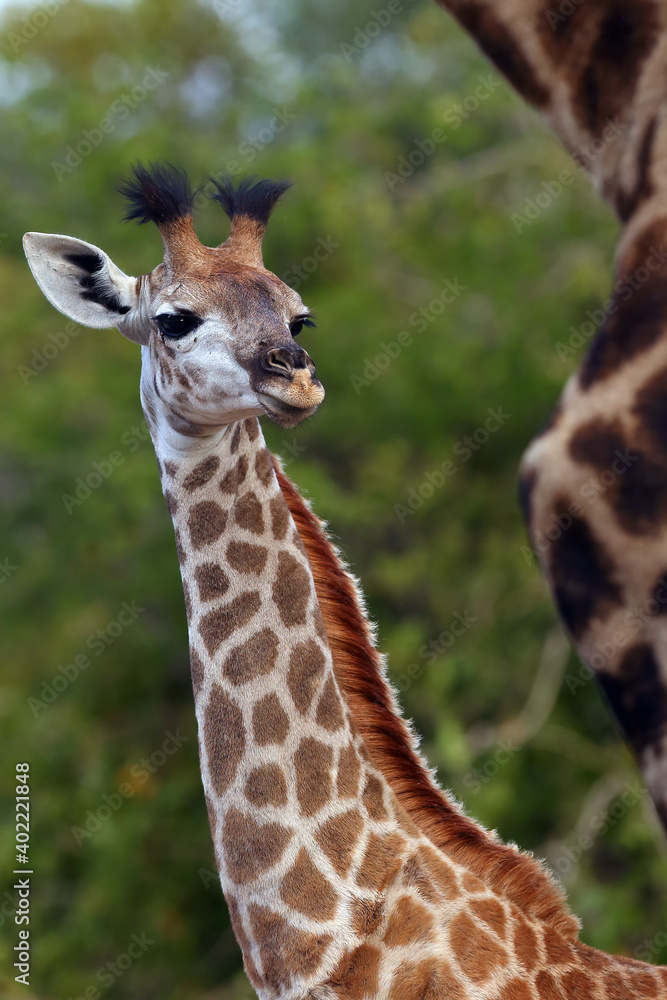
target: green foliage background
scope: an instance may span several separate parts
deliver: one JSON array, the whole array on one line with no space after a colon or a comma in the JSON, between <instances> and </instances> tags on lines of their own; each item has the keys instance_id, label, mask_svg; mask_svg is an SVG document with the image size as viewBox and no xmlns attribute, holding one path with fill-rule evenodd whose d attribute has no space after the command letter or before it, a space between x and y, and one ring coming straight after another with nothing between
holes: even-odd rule
<instances>
[{"instance_id":1,"label":"green foliage background","mask_svg":"<svg viewBox=\"0 0 667 1000\"><path fill-rule=\"evenodd\" d=\"M217 882L199 776L182 595L173 540L149 441L132 450L126 433L144 425L138 395L139 351L114 331L80 331L38 372L45 349L67 324L38 293L19 244L23 231L65 232L101 245L128 274L149 271L160 259L158 232L124 225L116 186L133 161L167 158L184 164L195 179L235 161L245 173L291 178L296 185L277 210L267 238L265 260L278 274L295 273L322 240L339 244L298 289L320 320L303 341L316 360L328 397L316 418L292 435L267 425L267 437L340 541L363 585L404 704L441 779L481 821L560 866L586 941L603 948L666 961L665 848L644 794L625 807L619 795L638 775L593 682L576 684L581 666L566 652L545 587L530 557L515 497L519 457L550 412L580 353L557 350L608 293L616 225L580 171L534 222L518 230L511 217L571 163L544 127L504 84L473 106L475 90L492 69L453 23L431 3L405 0L383 31L359 34L380 4L357 0L192 4L155 0L100 5L52 2L5 10L0 31L2 392L1 451L4 578L0 590L3 625L0 892L12 889L14 763L29 760L32 780L32 972L30 989L14 984L11 956L16 934L7 895L0 902L0 982L5 995L67 1000L99 987L99 996L147 1000L244 1000L251 996ZM178 730L189 738L95 833L78 844L73 834L140 762ZM151 66L169 75L125 116L111 112L114 129L69 172L53 168L143 78ZM116 449L124 460L87 500L68 513L61 499ZM145 609L100 656L90 653L87 638L116 619L124 600ZM124 952L135 932L155 942L112 986L101 985L96 972ZM393 191L385 176L439 127L446 139ZM82 651L92 662L47 708L31 702ZM457 469L418 509L400 518L395 511L448 459ZM510 416L467 461L453 449L484 424L490 407ZM466 288L418 333L409 317L438 297L446 278ZM477 620L430 663L423 646L448 631L457 612ZM213 204L197 218L201 239L214 244L226 237L226 220ZM387 367L382 353L404 330L413 339ZM266 133L277 108L289 122L281 131ZM518 748L507 758L498 752L503 739Z\"/></svg>"}]
</instances>

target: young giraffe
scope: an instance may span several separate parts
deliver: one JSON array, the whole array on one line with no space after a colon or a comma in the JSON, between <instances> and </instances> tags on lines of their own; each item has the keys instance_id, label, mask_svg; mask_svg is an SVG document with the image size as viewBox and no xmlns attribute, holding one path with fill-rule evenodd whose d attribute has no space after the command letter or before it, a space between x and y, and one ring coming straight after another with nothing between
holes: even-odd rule
<instances>
[{"instance_id":1,"label":"young giraffe","mask_svg":"<svg viewBox=\"0 0 667 1000\"><path fill-rule=\"evenodd\" d=\"M617 256L613 295L599 313L602 325L574 378L570 382L548 427L527 452L523 464L522 497L531 536L560 613L583 658L594 671L636 755L665 830L667 824L667 253L664 243L667 227L667 135L665 61L667 54L667 1L655 0L439 0L473 36L522 96L543 113L578 162L591 172L603 196L612 204L623 226Z\"/></svg>"},{"instance_id":2,"label":"young giraffe","mask_svg":"<svg viewBox=\"0 0 667 1000\"><path fill-rule=\"evenodd\" d=\"M358 591L319 522L265 448L256 415L265 413L284 427L296 426L324 397L313 363L293 339L310 317L299 296L263 267L261 245L270 210L286 185L220 185L215 195L231 219L230 239L215 249L200 245L191 223L192 194L185 176L172 167L137 168L125 191L132 205L129 217L157 223L164 241L164 262L142 278L126 277L99 248L74 238L30 233L23 240L34 276L49 300L77 322L96 327L113 325L142 347L141 399L155 446L165 498L174 522L189 627L202 775L220 879L248 975L262 999L308 1000L592 1000L667 999L667 970L600 953L578 942L578 925L548 873L531 857L501 843L468 817L435 785L394 702Z\"/></svg>"}]
</instances>

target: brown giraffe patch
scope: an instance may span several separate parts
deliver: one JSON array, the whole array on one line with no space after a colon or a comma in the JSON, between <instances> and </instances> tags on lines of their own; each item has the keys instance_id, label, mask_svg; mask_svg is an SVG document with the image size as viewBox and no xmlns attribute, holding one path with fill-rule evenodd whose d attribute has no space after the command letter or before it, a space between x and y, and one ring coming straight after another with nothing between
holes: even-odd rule
<instances>
[{"instance_id":1,"label":"brown giraffe patch","mask_svg":"<svg viewBox=\"0 0 667 1000\"><path fill-rule=\"evenodd\" d=\"M481 900L472 900L470 904L470 909L472 913L485 923L503 940L506 935L506 918L505 911L501 903L493 897L489 897Z\"/></svg>"},{"instance_id":2,"label":"brown giraffe patch","mask_svg":"<svg viewBox=\"0 0 667 1000\"><path fill-rule=\"evenodd\" d=\"M247 799L254 805L260 807L270 806L279 807L287 804L287 789L285 777L280 767L275 764L261 766L253 770L248 777L244 792Z\"/></svg>"},{"instance_id":3,"label":"brown giraffe patch","mask_svg":"<svg viewBox=\"0 0 667 1000\"><path fill-rule=\"evenodd\" d=\"M475 0L467 0L466 4L457 4L455 15L461 23L473 36L484 51L521 95L530 103L540 108L546 108L550 102L550 91L541 81L517 44L510 31L491 8Z\"/></svg>"},{"instance_id":4,"label":"brown giraffe patch","mask_svg":"<svg viewBox=\"0 0 667 1000\"><path fill-rule=\"evenodd\" d=\"M462 884L465 891L469 893L485 893L487 890L483 881L475 875L467 871L462 878Z\"/></svg>"},{"instance_id":5,"label":"brown giraffe patch","mask_svg":"<svg viewBox=\"0 0 667 1000\"><path fill-rule=\"evenodd\" d=\"M402 836L394 832L381 835L372 832L368 839L366 850L356 880L359 887L370 889L377 892L384 890L395 878L402 865L402 853L406 843Z\"/></svg>"},{"instance_id":6,"label":"brown giraffe patch","mask_svg":"<svg viewBox=\"0 0 667 1000\"><path fill-rule=\"evenodd\" d=\"M193 687L196 694L199 693L203 683L204 677L204 666L196 650L192 646L190 649L190 664Z\"/></svg>"},{"instance_id":7,"label":"brown giraffe patch","mask_svg":"<svg viewBox=\"0 0 667 1000\"><path fill-rule=\"evenodd\" d=\"M377 775L372 773L368 775L362 797L362 801L371 819L381 821L388 819L388 814L384 804L383 791L383 786L381 781Z\"/></svg>"},{"instance_id":8,"label":"brown giraffe patch","mask_svg":"<svg viewBox=\"0 0 667 1000\"><path fill-rule=\"evenodd\" d=\"M305 848L301 848L293 865L283 878L280 891L281 898L286 905L314 920L325 921L333 919L337 909L337 896L332 886L311 860Z\"/></svg>"},{"instance_id":9,"label":"brown giraffe patch","mask_svg":"<svg viewBox=\"0 0 667 1000\"><path fill-rule=\"evenodd\" d=\"M667 426L667 371L663 369L644 383L637 392L633 411L639 421L641 437L647 441L650 450L660 456L663 461L667 461L667 438L664 431Z\"/></svg>"},{"instance_id":10,"label":"brown giraffe patch","mask_svg":"<svg viewBox=\"0 0 667 1000\"><path fill-rule=\"evenodd\" d=\"M187 556L186 552L184 548L179 530L176 528L174 529L175 537L175 542L178 559L181 566L185 563Z\"/></svg>"},{"instance_id":11,"label":"brown giraffe patch","mask_svg":"<svg viewBox=\"0 0 667 1000\"><path fill-rule=\"evenodd\" d=\"M275 866L282 856L294 832L277 823L259 824L250 816L233 807L225 815L222 836L222 841L228 876L237 884L246 884L255 880L259 875Z\"/></svg>"},{"instance_id":12,"label":"brown giraffe patch","mask_svg":"<svg viewBox=\"0 0 667 1000\"><path fill-rule=\"evenodd\" d=\"M268 556L268 549L264 546L244 542L232 541L227 548L226 556L231 567L241 572L259 575L263 572Z\"/></svg>"},{"instance_id":13,"label":"brown giraffe patch","mask_svg":"<svg viewBox=\"0 0 667 1000\"><path fill-rule=\"evenodd\" d=\"M196 568L194 572L194 576L197 583L201 600L205 601L224 596L229 587L229 579L219 564L209 562L201 565Z\"/></svg>"},{"instance_id":14,"label":"brown giraffe patch","mask_svg":"<svg viewBox=\"0 0 667 1000\"><path fill-rule=\"evenodd\" d=\"M344 720L342 701L334 680L333 676L329 676L318 704L316 715L316 721L321 727L330 732L336 731L343 726Z\"/></svg>"},{"instance_id":15,"label":"brown giraffe patch","mask_svg":"<svg viewBox=\"0 0 667 1000\"><path fill-rule=\"evenodd\" d=\"M172 518L173 519L178 510L179 506L178 500L170 490L164 490L164 496L167 508Z\"/></svg>"},{"instance_id":16,"label":"brown giraffe patch","mask_svg":"<svg viewBox=\"0 0 667 1000\"><path fill-rule=\"evenodd\" d=\"M357 948L344 953L329 979L339 1000L358 1000L358 998L372 998L376 996L379 988L380 953L378 949L368 944L363 944Z\"/></svg>"},{"instance_id":17,"label":"brown giraffe patch","mask_svg":"<svg viewBox=\"0 0 667 1000\"><path fill-rule=\"evenodd\" d=\"M654 0L634 0L631 8L620 0L608 0L598 31L597 38L585 62L585 68L577 88L578 96L574 106L579 115L581 123L595 135L599 133L606 122L627 114L639 77L639 68L646 59L656 43L658 22Z\"/></svg>"},{"instance_id":18,"label":"brown giraffe patch","mask_svg":"<svg viewBox=\"0 0 667 1000\"><path fill-rule=\"evenodd\" d=\"M584 390L607 378L654 345L664 332L664 318L667 308L666 264L656 257L656 249L662 246L667 219L657 217L637 238L626 254L618 269L617 285L621 290L614 299L615 310L611 313L593 341L579 374L579 383ZM660 264L644 284L638 285L634 275L641 268L647 269L647 261Z\"/></svg>"},{"instance_id":19,"label":"brown giraffe patch","mask_svg":"<svg viewBox=\"0 0 667 1000\"><path fill-rule=\"evenodd\" d=\"M262 485L267 486L273 475L273 464L271 456L268 449L264 448L257 453L255 460L255 472L258 479Z\"/></svg>"},{"instance_id":20,"label":"brown giraffe patch","mask_svg":"<svg viewBox=\"0 0 667 1000\"><path fill-rule=\"evenodd\" d=\"M525 980L517 978L507 983L500 994L498 1000L534 1000L534 995ZM573 992L572 996L577 998L577 1000L588 1000L588 997L582 993L580 998L579 993Z\"/></svg>"},{"instance_id":21,"label":"brown giraffe patch","mask_svg":"<svg viewBox=\"0 0 667 1000\"><path fill-rule=\"evenodd\" d=\"M613 562L593 533L585 519L570 517L564 501L555 501L554 512L557 517L564 514L569 517L569 525L551 545L549 565L555 599L561 615L574 638L579 641L586 632L593 618L605 619L622 604L622 591L615 578L616 569Z\"/></svg>"},{"instance_id":22,"label":"brown giraffe patch","mask_svg":"<svg viewBox=\"0 0 667 1000\"><path fill-rule=\"evenodd\" d=\"M189 587L185 579L182 583L184 598L184 602L186 610L186 615L189 621L192 617L192 604Z\"/></svg>"},{"instance_id":23,"label":"brown giraffe patch","mask_svg":"<svg viewBox=\"0 0 667 1000\"><path fill-rule=\"evenodd\" d=\"M639 643L626 651L614 675L600 670L597 675L602 688L628 739L639 756L647 747L658 743L666 728L667 710L667 691L654 650L648 643Z\"/></svg>"},{"instance_id":24,"label":"brown giraffe patch","mask_svg":"<svg viewBox=\"0 0 667 1000\"><path fill-rule=\"evenodd\" d=\"M255 441L259 435L259 424L257 418L249 418L244 421L244 427L249 440L251 442Z\"/></svg>"},{"instance_id":25,"label":"brown giraffe patch","mask_svg":"<svg viewBox=\"0 0 667 1000\"><path fill-rule=\"evenodd\" d=\"M550 972L542 971L537 974L535 981L535 986L538 992L539 1000L562 1000L563 995L554 976ZM623 994L624 1000L628 998Z\"/></svg>"},{"instance_id":26,"label":"brown giraffe patch","mask_svg":"<svg viewBox=\"0 0 667 1000\"><path fill-rule=\"evenodd\" d=\"M248 938L242 923L237 902L234 896L227 892L225 898L228 908L233 931L242 951L245 970L253 986L258 990L262 988L263 983L251 957L251 944Z\"/></svg>"},{"instance_id":27,"label":"brown giraffe patch","mask_svg":"<svg viewBox=\"0 0 667 1000\"><path fill-rule=\"evenodd\" d=\"M241 432L241 426L238 422L234 429L230 445L230 451L233 455L237 450L240 442Z\"/></svg>"},{"instance_id":28,"label":"brown giraffe patch","mask_svg":"<svg viewBox=\"0 0 667 1000\"><path fill-rule=\"evenodd\" d=\"M235 685L241 685L273 671L278 653L278 638L270 628L265 628L251 636L248 640L232 649L225 658L223 664L223 674Z\"/></svg>"},{"instance_id":29,"label":"brown giraffe patch","mask_svg":"<svg viewBox=\"0 0 667 1000\"><path fill-rule=\"evenodd\" d=\"M428 942L434 940L434 928L433 919L428 909L408 895L400 896L391 914L383 939L385 945L389 948L401 947L418 942Z\"/></svg>"},{"instance_id":30,"label":"brown giraffe patch","mask_svg":"<svg viewBox=\"0 0 667 1000\"><path fill-rule=\"evenodd\" d=\"M619 189L615 196L615 202L618 214L622 221L628 221L642 203L650 197L655 191L652 174L653 155L655 150L655 143L659 122L658 116L654 116L645 128L637 161L636 178L634 184L630 190Z\"/></svg>"},{"instance_id":31,"label":"brown giraffe patch","mask_svg":"<svg viewBox=\"0 0 667 1000\"><path fill-rule=\"evenodd\" d=\"M247 623L259 609L261 603L259 593L255 590L235 598L221 607L214 610L202 617L199 624L199 631L208 652L211 656L225 640L230 638L233 633Z\"/></svg>"},{"instance_id":32,"label":"brown giraffe patch","mask_svg":"<svg viewBox=\"0 0 667 1000\"><path fill-rule=\"evenodd\" d=\"M474 982L479 984L485 982L501 967L507 965L507 952L493 938L474 923L467 913L461 912L450 922L449 937L453 953L462 971Z\"/></svg>"},{"instance_id":33,"label":"brown giraffe patch","mask_svg":"<svg viewBox=\"0 0 667 1000\"><path fill-rule=\"evenodd\" d=\"M316 971L323 961L326 951L332 939L330 935L316 935L295 928L282 917L265 907L251 904L248 910L254 936L259 945L263 977L266 984L278 993L296 977L310 977Z\"/></svg>"},{"instance_id":34,"label":"brown giraffe patch","mask_svg":"<svg viewBox=\"0 0 667 1000\"><path fill-rule=\"evenodd\" d=\"M361 762L354 746L351 742L340 751L337 775L337 791L340 798L356 798L358 791L361 772Z\"/></svg>"},{"instance_id":35,"label":"brown giraffe patch","mask_svg":"<svg viewBox=\"0 0 667 1000\"><path fill-rule=\"evenodd\" d=\"M277 540L282 541L287 533L290 521L290 514L286 503L282 495L273 498L270 502L269 506L271 517L271 523L273 535Z\"/></svg>"},{"instance_id":36,"label":"brown giraffe patch","mask_svg":"<svg viewBox=\"0 0 667 1000\"><path fill-rule=\"evenodd\" d=\"M255 740L259 746L274 744L283 744L289 731L289 718L282 706L275 692L266 696L253 707L253 732Z\"/></svg>"},{"instance_id":37,"label":"brown giraffe patch","mask_svg":"<svg viewBox=\"0 0 667 1000\"><path fill-rule=\"evenodd\" d=\"M165 460L163 464L164 470L171 478L175 477L178 471L178 466L173 462L169 460Z\"/></svg>"},{"instance_id":38,"label":"brown giraffe patch","mask_svg":"<svg viewBox=\"0 0 667 1000\"><path fill-rule=\"evenodd\" d=\"M215 846L216 839L217 823L217 819L214 805L208 794L205 792L205 801L207 810L207 814L212 838Z\"/></svg>"},{"instance_id":39,"label":"brown giraffe patch","mask_svg":"<svg viewBox=\"0 0 667 1000\"><path fill-rule=\"evenodd\" d=\"M353 900L351 906L352 925L354 933L359 937L369 937L377 931L384 918L385 904L383 900L372 900L359 898Z\"/></svg>"},{"instance_id":40,"label":"brown giraffe patch","mask_svg":"<svg viewBox=\"0 0 667 1000\"><path fill-rule=\"evenodd\" d=\"M236 771L245 751L245 731L241 709L229 697L219 685L214 683L204 715L203 740L207 752L209 773L215 791L220 795L227 789L235 777Z\"/></svg>"},{"instance_id":41,"label":"brown giraffe patch","mask_svg":"<svg viewBox=\"0 0 667 1000\"><path fill-rule=\"evenodd\" d=\"M353 855L363 828L363 820L360 813L356 808L344 813L333 817L321 825L315 834L315 839L333 866L337 874L343 877L347 874L352 860Z\"/></svg>"},{"instance_id":42,"label":"brown giraffe patch","mask_svg":"<svg viewBox=\"0 0 667 1000\"><path fill-rule=\"evenodd\" d=\"M255 534L259 535L263 533L265 527L261 504L254 492L250 491L237 499L234 508L234 517L237 524L241 527Z\"/></svg>"},{"instance_id":43,"label":"brown giraffe patch","mask_svg":"<svg viewBox=\"0 0 667 1000\"><path fill-rule=\"evenodd\" d=\"M544 934L544 943L546 954L546 959L549 966L553 966L563 964L572 964L575 960L574 952L570 944L556 931L549 927L545 927Z\"/></svg>"},{"instance_id":44,"label":"brown giraffe patch","mask_svg":"<svg viewBox=\"0 0 667 1000\"><path fill-rule=\"evenodd\" d=\"M308 737L301 740L293 759L295 768L297 797L303 816L312 816L330 800L332 788L332 774L333 750L312 737Z\"/></svg>"},{"instance_id":45,"label":"brown giraffe patch","mask_svg":"<svg viewBox=\"0 0 667 1000\"><path fill-rule=\"evenodd\" d=\"M204 546L217 540L224 531L227 520L227 514L218 504L212 501L204 501L194 505L190 511L188 519L188 526L193 549L198 550Z\"/></svg>"},{"instance_id":46,"label":"brown giraffe patch","mask_svg":"<svg viewBox=\"0 0 667 1000\"><path fill-rule=\"evenodd\" d=\"M248 469L248 462L246 456L242 454L239 458L234 468L227 471L219 483L220 489L223 493L236 494L246 478Z\"/></svg>"},{"instance_id":47,"label":"brown giraffe patch","mask_svg":"<svg viewBox=\"0 0 667 1000\"><path fill-rule=\"evenodd\" d=\"M309 574L299 561L289 553L284 551L279 553L278 562L278 572L272 591L273 600L277 606L281 619L287 627L306 623L306 615L311 595L311 583Z\"/></svg>"},{"instance_id":48,"label":"brown giraffe patch","mask_svg":"<svg viewBox=\"0 0 667 1000\"><path fill-rule=\"evenodd\" d=\"M563 986L567 994L580 1000L597 1000L598 994L594 980L583 972L577 969L565 973L562 977Z\"/></svg>"},{"instance_id":49,"label":"brown giraffe patch","mask_svg":"<svg viewBox=\"0 0 667 1000\"><path fill-rule=\"evenodd\" d=\"M298 711L302 714L306 714L311 704L321 676L325 666L325 658L320 646L311 639L295 646L290 656L287 684L292 699Z\"/></svg>"},{"instance_id":50,"label":"brown giraffe patch","mask_svg":"<svg viewBox=\"0 0 667 1000\"><path fill-rule=\"evenodd\" d=\"M443 990L438 975L438 960L432 957L423 960L416 965L407 962L399 967L394 976L387 1000L438 1000L442 997L453 998L464 996L454 977L450 977L454 990L452 994Z\"/></svg>"},{"instance_id":51,"label":"brown giraffe patch","mask_svg":"<svg viewBox=\"0 0 667 1000\"><path fill-rule=\"evenodd\" d=\"M461 893L454 870L435 849L425 844L419 847L416 857L418 863L420 875L415 884L418 891L422 891L425 882L428 886L430 892L434 887L437 892L447 900L451 900L459 897Z\"/></svg>"},{"instance_id":52,"label":"brown giraffe patch","mask_svg":"<svg viewBox=\"0 0 667 1000\"><path fill-rule=\"evenodd\" d=\"M608 492L609 502L624 530L633 535L651 533L667 519L667 469L664 464L655 462L646 452L636 448L630 448L618 422L594 420L582 426L572 437L569 449L574 460L592 465L602 473L600 480ZM605 483L605 477L611 480Z\"/></svg>"},{"instance_id":53,"label":"brown giraffe patch","mask_svg":"<svg viewBox=\"0 0 667 1000\"><path fill-rule=\"evenodd\" d=\"M220 458L216 455L211 455L198 464L192 471L183 481L183 487L187 492L191 493L203 486L211 480L220 466Z\"/></svg>"},{"instance_id":54,"label":"brown giraffe patch","mask_svg":"<svg viewBox=\"0 0 667 1000\"><path fill-rule=\"evenodd\" d=\"M533 929L517 910L513 910L514 926L514 952L517 959L529 972L535 968L539 955L539 950L537 937Z\"/></svg>"}]
</instances>

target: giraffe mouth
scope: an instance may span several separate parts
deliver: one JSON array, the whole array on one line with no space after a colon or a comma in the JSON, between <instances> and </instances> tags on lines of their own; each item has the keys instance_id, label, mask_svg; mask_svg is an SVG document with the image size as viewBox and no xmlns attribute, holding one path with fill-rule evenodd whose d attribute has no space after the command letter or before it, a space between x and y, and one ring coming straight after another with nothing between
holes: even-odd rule
<instances>
[{"instance_id":1,"label":"giraffe mouth","mask_svg":"<svg viewBox=\"0 0 667 1000\"><path fill-rule=\"evenodd\" d=\"M269 418L275 423L286 429L294 428L316 412L321 400L310 406L296 406L275 395L270 395L265 392L257 391L257 397L260 404Z\"/></svg>"}]
</instances>

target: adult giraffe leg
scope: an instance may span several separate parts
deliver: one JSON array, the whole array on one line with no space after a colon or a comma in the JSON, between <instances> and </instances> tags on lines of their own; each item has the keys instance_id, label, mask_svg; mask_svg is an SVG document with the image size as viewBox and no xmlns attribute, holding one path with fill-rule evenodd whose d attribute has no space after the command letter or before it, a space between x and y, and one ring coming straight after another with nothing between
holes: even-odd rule
<instances>
[{"instance_id":1,"label":"adult giraffe leg","mask_svg":"<svg viewBox=\"0 0 667 1000\"><path fill-rule=\"evenodd\" d=\"M663 823L667 829L667 116L667 0L566 0L448 0L442 3L472 35L524 98L542 112L578 162L591 172L602 195L612 204L623 226L616 257L613 294L599 311L599 329L578 371L570 381L547 429L532 444L523 460L522 497L531 536L561 616L583 658L595 672L636 755Z\"/></svg>"}]
</instances>

